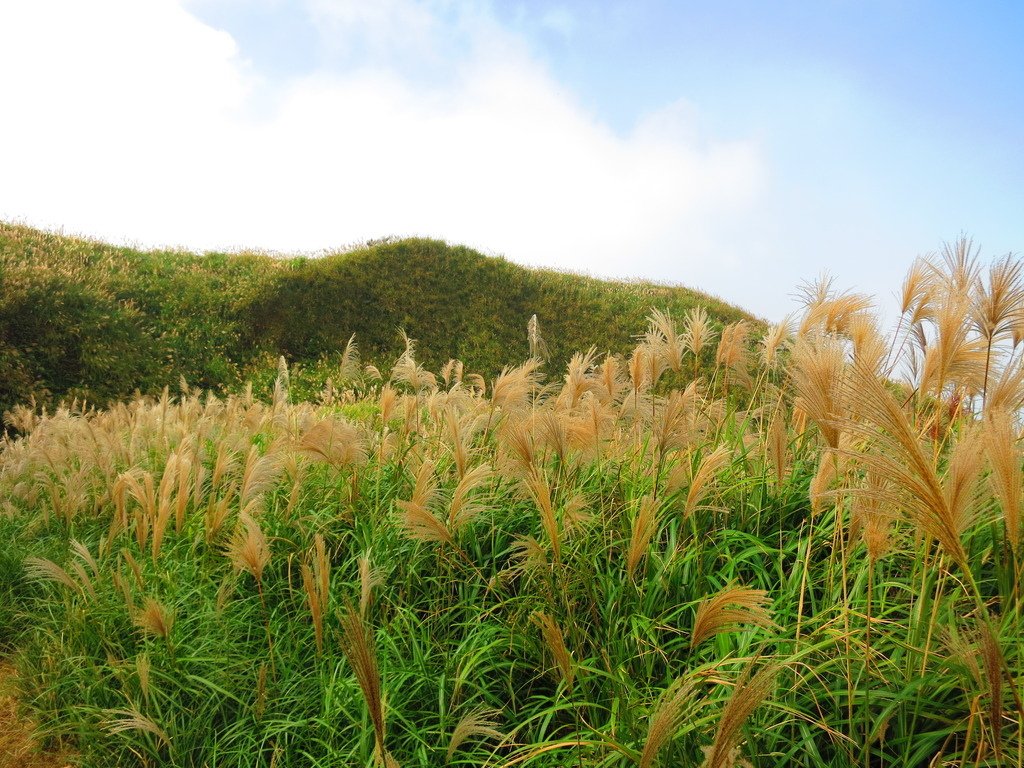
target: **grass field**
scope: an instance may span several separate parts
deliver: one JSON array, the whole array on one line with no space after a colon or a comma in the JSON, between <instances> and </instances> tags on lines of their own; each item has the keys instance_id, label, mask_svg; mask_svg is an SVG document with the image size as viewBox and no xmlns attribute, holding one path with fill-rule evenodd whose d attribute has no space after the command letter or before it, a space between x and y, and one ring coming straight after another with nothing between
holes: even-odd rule
<instances>
[{"instance_id":1,"label":"grass field","mask_svg":"<svg viewBox=\"0 0 1024 768\"><path fill-rule=\"evenodd\" d=\"M983 267L963 240L932 261L916 263L903 286L900 325L889 335L880 330L867 298L833 290L827 281L805 286L803 315L763 332L744 319L720 329L703 312L653 313L624 357L581 352L566 367L542 360L544 322L499 376L484 375L455 361L427 370L411 341L390 370L361 366L352 347L322 394L298 398L284 363L266 397L184 391L84 410L73 404L44 415L15 408L0 459L0 637L19 669L20 699L50 741L72 747L84 766L709 766L992 766L1024 764L1021 633L1021 540L1024 299L1020 261L1008 258Z\"/></svg>"}]
</instances>

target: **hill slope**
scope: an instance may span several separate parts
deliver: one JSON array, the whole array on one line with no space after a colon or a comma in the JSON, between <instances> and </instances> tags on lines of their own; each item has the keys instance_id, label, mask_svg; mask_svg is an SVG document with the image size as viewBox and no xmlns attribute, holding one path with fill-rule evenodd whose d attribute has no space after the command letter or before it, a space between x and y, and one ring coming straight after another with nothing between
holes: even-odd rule
<instances>
[{"instance_id":1,"label":"hill slope","mask_svg":"<svg viewBox=\"0 0 1024 768\"><path fill-rule=\"evenodd\" d=\"M219 389L233 388L281 355L304 364L337 354L354 332L364 359L386 367L400 352L399 327L418 340L418 359L435 369L452 357L463 360L469 370L492 376L504 363L528 356L526 323L536 313L554 366L560 366L572 352L597 344L600 351L625 352L653 306L679 317L692 306L703 305L719 324L750 316L742 310L690 289L645 283L614 282L545 270L529 269L461 247L424 239L389 241L317 258L279 258L256 254L198 254L176 251L138 251L0 222L0 366L7 373L0 381L0 410L32 395L49 400L76 394L103 401L139 391L155 391L184 377L194 386Z\"/></svg>"}]
</instances>

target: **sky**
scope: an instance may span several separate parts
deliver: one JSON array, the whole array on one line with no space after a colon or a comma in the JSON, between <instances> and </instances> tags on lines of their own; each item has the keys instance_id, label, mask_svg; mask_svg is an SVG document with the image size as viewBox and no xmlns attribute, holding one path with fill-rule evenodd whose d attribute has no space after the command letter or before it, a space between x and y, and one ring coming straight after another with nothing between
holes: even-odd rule
<instances>
[{"instance_id":1,"label":"sky","mask_svg":"<svg viewBox=\"0 0 1024 768\"><path fill-rule=\"evenodd\" d=\"M1024 247L1024 3L979 0L973 3L908 0L788 0L511 2L452 0L0 0L0 152L0 219L144 247L320 253L387 236L433 236L523 264L679 284L706 290L774 322L795 309L795 288L827 271L842 286L890 301L911 261L966 233L988 259Z\"/></svg>"}]
</instances>

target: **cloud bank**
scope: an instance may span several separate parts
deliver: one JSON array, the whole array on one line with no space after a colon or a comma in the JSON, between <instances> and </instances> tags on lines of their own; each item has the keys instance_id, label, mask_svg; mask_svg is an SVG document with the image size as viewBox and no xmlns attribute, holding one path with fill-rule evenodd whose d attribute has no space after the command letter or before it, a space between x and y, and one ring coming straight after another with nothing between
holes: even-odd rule
<instances>
[{"instance_id":1,"label":"cloud bank","mask_svg":"<svg viewBox=\"0 0 1024 768\"><path fill-rule=\"evenodd\" d=\"M424 235L465 243L526 263L555 265L610 276L657 276L698 285L723 263L711 260L730 221L750 210L764 192L767 170L755 140L718 141L701 133L698 112L684 101L643 116L627 134L616 133L592 115L478 5L392 1L371 4L309 0L304 11L321 32L322 61L344 62L280 80L261 72L260 63L244 59L231 36L200 21L193 6L167 0L36 0L5 5L0 48L8 115L0 124L0 142L6 159L0 191L0 216L121 242L209 249L266 248L284 251L327 249L386 235ZM560 12L548 22L569 34L572 18Z\"/></svg>"}]
</instances>

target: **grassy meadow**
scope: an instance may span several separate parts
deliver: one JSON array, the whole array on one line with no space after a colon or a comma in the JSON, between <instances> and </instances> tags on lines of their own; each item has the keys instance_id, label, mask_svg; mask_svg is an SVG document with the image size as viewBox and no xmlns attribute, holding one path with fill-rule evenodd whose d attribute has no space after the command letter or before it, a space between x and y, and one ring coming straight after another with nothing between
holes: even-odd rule
<instances>
[{"instance_id":1,"label":"grassy meadow","mask_svg":"<svg viewBox=\"0 0 1024 768\"><path fill-rule=\"evenodd\" d=\"M600 355L581 334L589 330L598 349L611 348L597 323L573 332L544 318L486 355L506 354L500 374L411 339L390 366L352 341L298 335L292 355L323 356L324 389L304 392L283 359L272 382L232 392L189 387L94 407L69 400L57 409L12 408L0 459L0 644L19 669L20 701L52 743L73 747L83 766L599 766L1007 766L1024 764L1022 573L1024 265L1011 257L983 264L963 239L913 266L902 287L899 325L881 330L868 297L837 291L826 279L803 287L803 314L766 329L740 316L723 323L696 304L677 309L653 296L633 327L619 327L632 349ZM471 357L490 345L490 309L462 315L470 334L458 337ZM343 261L264 268L285 282L320 272L326 286ZM257 331L283 346L299 304L285 302ZM419 320L405 324L410 337L434 338ZM561 351L571 342L579 351L564 364ZM246 302L261 307L257 285Z\"/></svg>"}]
</instances>

